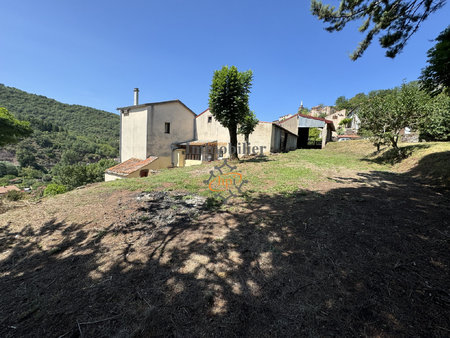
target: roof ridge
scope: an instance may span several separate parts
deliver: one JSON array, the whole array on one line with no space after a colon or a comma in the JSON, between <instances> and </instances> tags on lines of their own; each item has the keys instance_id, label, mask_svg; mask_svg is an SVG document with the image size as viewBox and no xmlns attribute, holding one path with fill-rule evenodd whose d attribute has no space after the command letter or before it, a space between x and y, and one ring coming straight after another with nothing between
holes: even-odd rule
<instances>
[{"instance_id":1,"label":"roof ridge","mask_svg":"<svg viewBox=\"0 0 450 338\"><path fill-rule=\"evenodd\" d=\"M180 100L179 99L175 99L173 100L161 101L145 103L137 105L133 105L129 106L121 107L116 108L116 110L122 110L136 108L141 108L152 105L165 104L178 102L191 112L195 116L197 116L197 114L196 114Z\"/></svg>"}]
</instances>

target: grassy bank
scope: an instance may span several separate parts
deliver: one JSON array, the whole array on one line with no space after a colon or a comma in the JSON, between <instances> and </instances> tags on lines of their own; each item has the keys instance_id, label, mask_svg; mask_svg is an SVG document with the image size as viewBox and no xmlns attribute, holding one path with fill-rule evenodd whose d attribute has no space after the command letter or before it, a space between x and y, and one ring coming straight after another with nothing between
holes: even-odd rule
<instances>
[{"instance_id":1,"label":"grassy bank","mask_svg":"<svg viewBox=\"0 0 450 338\"><path fill-rule=\"evenodd\" d=\"M357 141L333 143L327 145L326 149L301 149L282 154L273 154L267 157L246 159L232 163L248 182L245 187L248 192L261 193L287 193L303 189L313 188L317 183L326 181L330 177L357 171L383 171L410 172L418 177L431 177L438 182L447 185L449 176L448 153L450 149L450 143L402 144L406 150L407 157L401 161L394 160L389 148L383 149L380 153L376 153L375 148L369 141ZM131 179L114 181L105 184L104 189L123 189L151 191L155 189L170 190L182 190L194 193L209 194L209 190L204 182L209 178L209 172L221 162L211 162L199 166L162 170L156 174L144 179ZM429 155L433 155L433 159L427 159ZM419 165L419 170L413 168Z\"/></svg>"}]
</instances>

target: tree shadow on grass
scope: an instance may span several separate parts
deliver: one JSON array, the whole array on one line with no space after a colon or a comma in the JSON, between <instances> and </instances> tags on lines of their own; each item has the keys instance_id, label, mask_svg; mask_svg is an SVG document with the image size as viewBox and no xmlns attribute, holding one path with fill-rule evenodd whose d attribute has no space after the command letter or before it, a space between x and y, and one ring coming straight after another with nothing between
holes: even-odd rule
<instances>
[{"instance_id":1,"label":"tree shadow on grass","mask_svg":"<svg viewBox=\"0 0 450 338\"><path fill-rule=\"evenodd\" d=\"M253 156L249 157L244 157L240 158L239 163L261 163L273 161L275 160L271 159L267 156Z\"/></svg>"},{"instance_id":2,"label":"tree shadow on grass","mask_svg":"<svg viewBox=\"0 0 450 338\"><path fill-rule=\"evenodd\" d=\"M417 145L412 145L400 147L400 154L396 149L392 148L382 153L381 155L374 158L368 158L362 160L364 161L379 164L388 164L393 165L399 163L405 159L412 155L412 153L420 149L425 149L430 147L430 145L424 144L415 144ZM371 155L371 157L376 155L376 152Z\"/></svg>"},{"instance_id":3,"label":"tree shadow on grass","mask_svg":"<svg viewBox=\"0 0 450 338\"><path fill-rule=\"evenodd\" d=\"M133 218L119 224L114 224L100 232L89 230L86 224L70 224L54 220L37 229L26 226L17 232L15 223L1 228L0 293L3 304L0 313L0 335L4 337L17 336L76 336L82 334L87 337L112 336L256 336L358 336L362 335L445 336L450 328L449 219L448 195L438 195L413 180L373 172L362 177L353 186L331 190L323 194L302 190L293 194L255 195L249 203L239 202L211 212L199 207L191 213L162 192L163 200L143 201ZM62 250L52 252L52 244ZM382 180L384 185L368 184Z\"/></svg>"},{"instance_id":4,"label":"tree shadow on grass","mask_svg":"<svg viewBox=\"0 0 450 338\"><path fill-rule=\"evenodd\" d=\"M409 174L414 177L416 177L429 184L449 189L450 187L450 151L446 151L444 152L440 152L427 155L420 159L417 165L409 171Z\"/></svg>"}]
</instances>

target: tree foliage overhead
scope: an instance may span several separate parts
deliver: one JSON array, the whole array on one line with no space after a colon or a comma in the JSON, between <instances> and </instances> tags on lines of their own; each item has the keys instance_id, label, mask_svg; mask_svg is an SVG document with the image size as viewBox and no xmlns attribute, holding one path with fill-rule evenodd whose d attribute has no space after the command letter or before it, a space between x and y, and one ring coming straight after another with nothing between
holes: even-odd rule
<instances>
[{"instance_id":1,"label":"tree foliage overhead","mask_svg":"<svg viewBox=\"0 0 450 338\"><path fill-rule=\"evenodd\" d=\"M15 118L6 108L0 107L0 147L9 144L13 144L19 142L20 139L31 135L33 130L30 126L29 122L25 121L21 121Z\"/></svg>"},{"instance_id":2,"label":"tree foliage overhead","mask_svg":"<svg viewBox=\"0 0 450 338\"><path fill-rule=\"evenodd\" d=\"M356 60L361 57L372 41L375 36L380 35L379 40L381 47L386 49L386 56L393 58L403 49L409 39L418 29L423 21L432 13L439 9L445 4L446 0L341 0L338 7L325 4L320 0L311 0L311 8L312 14L316 16L321 20L330 25L325 29L330 32L339 31L343 29L347 23L361 20L362 22L359 31L366 34L365 37L359 44L355 51L350 56L352 60Z\"/></svg>"},{"instance_id":3,"label":"tree foliage overhead","mask_svg":"<svg viewBox=\"0 0 450 338\"><path fill-rule=\"evenodd\" d=\"M426 90L433 96L437 95L442 92L446 92L450 96L449 87L450 89L450 25L434 40L437 41L436 45L427 51L428 61L428 66L423 69L420 79L423 87Z\"/></svg>"},{"instance_id":4,"label":"tree foliage overhead","mask_svg":"<svg viewBox=\"0 0 450 338\"><path fill-rule=\"evenodd\" d=\"M215 70L213 77L209 97L209 107L212 114L220 124L229 130L231 148L230 151L230 159L238 158L237 151L237 131L238 125L243 124L246 118L250 113L249 104L249 95L251 87L252 77L252 71L239 72L235 66L225 66L220 70Z\"/></svg>"}]
</instances>

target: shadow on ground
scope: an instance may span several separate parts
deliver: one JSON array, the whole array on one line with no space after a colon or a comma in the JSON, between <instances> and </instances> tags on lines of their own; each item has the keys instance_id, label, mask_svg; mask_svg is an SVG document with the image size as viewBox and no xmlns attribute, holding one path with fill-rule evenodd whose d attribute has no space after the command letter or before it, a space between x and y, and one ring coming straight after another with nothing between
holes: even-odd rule
<instances>
[{"instance_id":1,"label":"shadow on ground","mask_svg":"<svg viewBox=\"0 0 450 338\"><path fill-rule=\"evenodd\" d=\"M388 164L393 165L399 163L404 160L410 156L416 151L421 149L425 149L430 147L430 145L424 144L416 144L414 145L404 146L400 147L400 154L395 148L391 148L382 153L381 155L377 156L377 151L371 154L368 159L364 159L364 161L373 163L382 164Z\"/></svg>"},{"instance_id":2,"label":"shadow on ground","mask_svg":"<svg viewBox=\"0 0 450 338\"><path fill-rule=\"evenodd\" d=\"M444 152L434 153L426 156L421 159L414 168L410 170L409 174L420 179L425 182L429 182L434 185L450 188L450 151L446 151Z\"/></svg>"},{"instance_id":3,"label":"shadow on ground","mask_svg":"<svg viewBox=\"0 0 450 338\"><path fill-rule=\"evenodd\" d=\"M331 190L323 194L307 191L286 195L260 195L217 211L196 205L193 212L187 211L183 203L167 203L167 195L143 201L134 218L99 231L87 231L85 225L54 221L46 222L38 231L26 225L19 231L12 230L16 224L2 225L0 264L0 336L83 336L88 337L111 336L125 337L168 336L374 336L447 336L450 329L450 303L449 196L427 188L404 176L374 172L360 176L357 182L341 181L355 185Z\"/></svg>"},{"instance_id":4,"label":"shadow on ground","mask_svg":"<svg viewBox=\"0 0 450 338\"><path fill-rule=\"evenodd\" d=\"M275 160L271 159L267 156L253 156L251 157L244 157L240 158L239 162L242 163L261 163L273 161Z\"/></svg>"}]
</instances>

